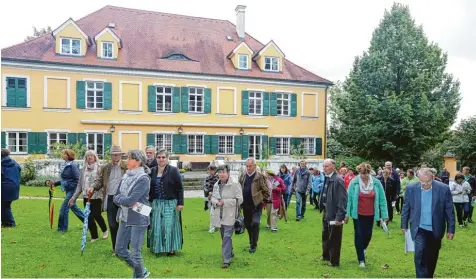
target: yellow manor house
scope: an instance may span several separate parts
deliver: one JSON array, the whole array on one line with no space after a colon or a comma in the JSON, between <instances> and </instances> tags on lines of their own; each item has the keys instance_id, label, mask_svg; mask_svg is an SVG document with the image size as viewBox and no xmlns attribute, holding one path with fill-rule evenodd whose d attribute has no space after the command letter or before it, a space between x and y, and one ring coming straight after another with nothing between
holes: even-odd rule
<instances>
[{"instance_id":1,"label":"yellow manor house","mask_svg":"<svg viewBox=\"0 0 476 279\"><path fill-rule=\"evenodd\" d=\"M226 20L210 19L117 7L107 6L76 21L70 18L52 32L2 50L2 148L8 148L13 156L24 156L30 154L48 154L49 146L57 142L72 143L79 141L102 156L112 144L120 145L124 151L131 149L143 149L148 145L166 149L185 162L207 162L219 155L227 156L231 160L240 160L251 156L261 160L265 149L272 156L290 156L292 146L302 143L308 158L322 159L325 144L327 88L333 83L294 64L285 58L283 51L273 41L263 44L245 32L245 6L240 5L236 7L236 25Z\"/></svg>"}]
</instances>

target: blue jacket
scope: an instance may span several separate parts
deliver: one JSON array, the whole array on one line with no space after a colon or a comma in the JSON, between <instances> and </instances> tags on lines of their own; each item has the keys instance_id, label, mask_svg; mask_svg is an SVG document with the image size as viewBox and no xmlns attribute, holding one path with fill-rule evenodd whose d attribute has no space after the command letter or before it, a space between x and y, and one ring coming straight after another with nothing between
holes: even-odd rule
<instances>
[{"instance_id":1,"label":"blue jacket","mask_svg":"<svg viewBox=\"0 0 476 279\"><path fill-rule=\"evenodd\" d=\"M325 178L323 174L321 172L321 174L317 176L313 176L312 187L313 192L317 193L319 194L322 188L322 183L323 183Z\"/></svg>"},{"instance_id":2,"label":"blue jacket","mask_svg":"<svg viewBox=\"0 0 476 279\"><path fill-rule=\"evenodd\" d=\"M13 201L19 199L20 181L21 173L21 169L20 165L8 156L6 156L1 158L1 197L2 201Z\"/></svg>"},{"instance_id":3,"label":"blue jacket","mask_svg":"<svg viewBox=\"0 0 476 279\"><path fill-rule=\"evenodd\" d=\"M61 180L55 182L55 186L61 185L61 189L66 192L75 191L79 181L80 171L79 166L73 161L71 162L66 162L60 176Z\"/></svg>"},{"instance_id":4,"label":"blue jacket","mask_svg":"<svg viewBox=\"0 0 476 279\"><path fill-rule=\"evenodd\" d=\"M455 217L452 196L450 189L447 185L437 181L432 181L432 229L435 239L443 239L446 230L449 233L455 233ZM421 184L418 183L407 185L405 192L405 197L401 215L401 229L408 229L408 223L410 223L410 228L413 241L416 236L418 228L420 224L421 206Z\"/></svg>"},{"instance_id":5,"label":"blue jacket","mask_svg":"<svg viewBox=\"0 0 476 279\"><path fill-rule=\"evenodd\" d=\"M290 194L292 190L292 178L288 171L288 173L284 173L279 172L279 175L280 177L283 181L286 188L285 194Z\"/></svg>"}]
</instances>

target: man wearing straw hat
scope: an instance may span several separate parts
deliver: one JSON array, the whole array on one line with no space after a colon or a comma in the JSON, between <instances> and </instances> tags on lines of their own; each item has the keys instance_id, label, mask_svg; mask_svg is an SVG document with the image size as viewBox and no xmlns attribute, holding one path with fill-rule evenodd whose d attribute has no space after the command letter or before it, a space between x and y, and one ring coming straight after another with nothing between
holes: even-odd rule
<instances>
[{"instance_id":1,"label":"man wearing straw hat","mask_svg":"<svg viewBox=\"0 0 476 279\"><path fill-rule=\"evenodd\" d=\"M109 230L111 234L112 246L113 251L115 248L116 240L119 224L116 220L117 213L119 208L113 201L113 199L121 180L127 169L126 163L121 160L123 153L119 146L112 146L110 150L111 161L101 167L99 174L91 190L91 188L87 191L90 192L97 191L103 188L104 195L103 202L104 200L103 209L107 211ZM113 252L113 257L116 254Z\"/></svg>"}]
</instances>

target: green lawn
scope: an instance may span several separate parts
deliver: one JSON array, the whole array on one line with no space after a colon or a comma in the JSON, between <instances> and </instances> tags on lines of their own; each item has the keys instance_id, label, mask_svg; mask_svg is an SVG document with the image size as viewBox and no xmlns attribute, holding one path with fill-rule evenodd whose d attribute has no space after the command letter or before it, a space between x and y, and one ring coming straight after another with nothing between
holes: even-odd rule
<instances>
[{"instance_id":1,"label":"green lawn","mask_svg":"<svg viewBox=\"0 0 476 279\"><path fill-rule=\"evenodd\" d=\"M313 210L308 210L305 219L300 222L279 220L277 235L265 230L265 215L262 220L262 227L257 254L248 254L248 234L233 235L235 258L229 270L221 270L221 242L219 233L211 234L207 232L209 215L203 211L203 203L201 199L186 199L184 213L184 248L177 257L155 257L144 247L143 254L146 267L152 272L151 278L166 277L244 277L248 278L267 277L277 278L288 277L369 277L415 277L412 254L405 255L403 251L403 236L398 228L399 217L390 225L391 233L388 237L379 229L375 228L372 241L368 250L368 269L359 269L353 243L353 229L351 221L345 226L340 269L330 268L314 260L321 254L321 215ZM111 256L112 251L110 239L87 244L84 256L80 254L81 223L71 212L69 232L64 234L56 232L58 212L61 202L56 200L55 228L50 230L48 220L48 200L20 200L13 203L13 210L18 226L12 229L2 229L2 277L63 277L107 277L126 278L132 275L131 270L117 258ZM436 273L436 277L472 277L476 268L474 257L476 230L476 224L469 228L458 229L454 241L444 240ZM386 270L380 269L383 264L391 266ZM296 213L290 209L290 217Z\"/></svg>"},{"instance_id":2,"label":"green lawn","mask_svg":"<svg viewBox=\"0 0 476 279\"><path fill-rule=\"evenodd\" d=\"M31 197L49 197L49 187L41 187L23 186L23 184L20 188L20 196ZM64 197L64 193L62 192L60 187L55 187L55 197Z\"/></svg>"}]
</instances>

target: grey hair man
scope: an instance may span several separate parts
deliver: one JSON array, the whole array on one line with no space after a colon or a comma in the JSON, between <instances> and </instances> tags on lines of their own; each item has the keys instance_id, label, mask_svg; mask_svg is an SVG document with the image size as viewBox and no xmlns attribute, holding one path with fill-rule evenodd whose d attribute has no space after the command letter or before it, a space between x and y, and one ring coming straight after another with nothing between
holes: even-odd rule
<instances>
[{"instance_id":1,"label":"grey hair man","mask_svg":"<svg viewBox=\"0 0 476 279\"><path fill-rule=\"evenodd\" d=\"M323 184L323 188L320 194L319 205L319 210L323 212L322 227L322 255L319 259L323 261L329 261L328 265L332 267L336 267L340 265L340 258L343 230L343 223L345 218L347 205L347 199L348 197L344 182L340 175L336 172L336 162L332 159L325 159L323 165L325 179Z\"/></svg>"},{"instance_id":2,"label":"grey hair man","mask_svg":"<svg viewBox=\"0 0 476 279\"><path fill-rule=\"evenodd\" d=\"M415 247L414 260L417 278L432 278L435 271L442 239L447 231L447 237L450 241L454 238L455 228L455 216L451 191L447 185L434 180L433 172L427 168L422 168L419 172L419 183L412 183L407 186L405 192L405 197L412 197L410 198L405 198L401 216L401 229L405 234L408 229L408 224L411 220L410 228L411 236L415 243Z\"/></svg>"},{"instance_id":3,"label":"grey hair man","mask_svg":"<svg viewBox=\"0 0 476 279\"><path fill-rule=\"evenodd\" d=\"M150 168L156 167L157 165L157 161L155 157L155 147L153 146L147 146L145 150L145 152L147 159L147 163L146 165Z\"/></svg>"}]
</instances>

